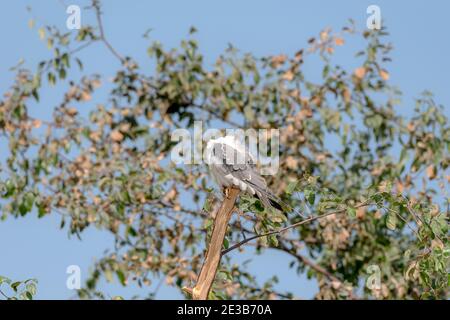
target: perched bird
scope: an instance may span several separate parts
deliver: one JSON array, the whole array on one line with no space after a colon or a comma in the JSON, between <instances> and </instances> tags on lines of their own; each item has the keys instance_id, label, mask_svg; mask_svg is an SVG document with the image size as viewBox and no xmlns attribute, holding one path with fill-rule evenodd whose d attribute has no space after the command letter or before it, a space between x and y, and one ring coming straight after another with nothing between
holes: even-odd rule
<instances>
[{"instance_id":1,"label":"perched bird","mask_svg":"<svg viewBox=\"0 0 450 320\"><path fill-rule=\"evenodd\" d=\"M275 196L273 192L268 188L265 180L257 171L255 157L247 151L244 145L233 135L227 135L227 136L209 140L206 149L206 161L209 166L212 175L219 187L226 190L227 187L235 187L254 196L259 199L266 208L272 207L278 210L283 211L279 198Z\"/></svg>"}]
</instances>

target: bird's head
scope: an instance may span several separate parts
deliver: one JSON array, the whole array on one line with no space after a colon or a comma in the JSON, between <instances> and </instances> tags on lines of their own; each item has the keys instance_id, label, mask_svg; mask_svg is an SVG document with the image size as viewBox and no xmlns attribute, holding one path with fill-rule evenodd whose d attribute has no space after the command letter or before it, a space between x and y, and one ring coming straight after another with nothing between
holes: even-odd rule
<instances>
[{"instance_id":1,"label":"bird's head","mask_svg":"<svg viewBox=\"0 0 450 320\"><path fill-rule=\"evenodd\" d=\"M214 139L210 139L207 143L206 152L206 160L209 165L215 161L221 161L224 159L215 159L215 155L214 148L218 145L225 145L225 148L231 152L236 152L247 157L250 157L250 161L254 162L256 161L254 156L246 150L245 144L242 144L241 140L235 135L228 135Z\"/></svg>"}]
</instances>

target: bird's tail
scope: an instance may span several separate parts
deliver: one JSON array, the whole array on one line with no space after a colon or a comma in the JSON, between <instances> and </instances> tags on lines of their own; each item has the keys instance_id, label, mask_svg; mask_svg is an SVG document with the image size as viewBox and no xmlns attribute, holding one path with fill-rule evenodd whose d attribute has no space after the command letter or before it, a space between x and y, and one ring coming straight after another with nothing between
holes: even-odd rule
<instances>
[{"instance_id":1,"label":"bird's tail","mask_svg":"<svg viewBox=\"0 0 450 320\"><path fill-rule=\"evenodd\" d=\"M288 205L275 195L269 190L256 185L251 183L252 186L255 190L255 197L259 199L266 208L273 207L273 208L282 212L286 214L291 211L291 209L289 205Z\"/></svg>"},{"instance_id":2,"label":"bird's tail","mask_svg":"<svg viewBox=\"0 0 450 320\"><path fill-rule=\"evenodd\" d=\"M285 202L275 195L268 189L264 189L252 183L252 186L256 192L255 197L259 199L266 208L272 207L277 210L281 211L286 217L290 212L294 212L303 218L308 218L308 216L300 212Z\"/></svg>"}]
</instances>

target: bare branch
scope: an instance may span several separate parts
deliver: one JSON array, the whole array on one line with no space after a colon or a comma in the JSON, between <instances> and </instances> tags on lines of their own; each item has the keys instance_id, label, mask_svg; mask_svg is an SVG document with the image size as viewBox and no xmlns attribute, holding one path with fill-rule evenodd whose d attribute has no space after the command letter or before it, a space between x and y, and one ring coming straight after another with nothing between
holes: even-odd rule
<instances>
[{"instance_id":1,"label":"bare branch","mask_svg":"<svg viewBox=\"0 0 450 320\"><path fill-rule=\"evenodd\" d=\"M257 235L251 237L243 240L233 245L227 249L222 251L222 256L233 250L238 248L247 243L251 241L259 238L282 233L286 231L297 227L301 225L306 224L325 217L336 214L341 214L346 212L348 208L345 208L329 212L321 215L309 218L288 226L280 229ZM356 208L363 207L371 204L367 201L366 201L354 207Z\"/></svg>"},{"instance_id":2,"label":"bare branch","mask_svg":"<svg viewBox=\"0 0 450 320\"><path fill-rule=\"evenodd\" d=\"M92 0L92 5L95 10L97 22L99 28L100 34L100 39L116 58L120 60L121 63L125 65L126 61L124 57L116 51L106 38L105 36L101 14L100 2L97 0Z\"/></svg>"},{"instance_id":3,"label":"bare branch","mask_svg":"<svg viewBox=\"0 0 450 320\"><path fill-rule=\"evenodd\" d=\"M331 281L337 283L341 286L344 286L343 281L339 279L326 269L323 267L315 263L302 255L299 254L291 249L290 249L285 245L283 245L279 248L273 248L280 250L289 254L293 256L301 263L309 267L318 273L322 274L326 277ZM357 299L351 291L348 291L350 299Z\"/></svg>"}]
</instances>

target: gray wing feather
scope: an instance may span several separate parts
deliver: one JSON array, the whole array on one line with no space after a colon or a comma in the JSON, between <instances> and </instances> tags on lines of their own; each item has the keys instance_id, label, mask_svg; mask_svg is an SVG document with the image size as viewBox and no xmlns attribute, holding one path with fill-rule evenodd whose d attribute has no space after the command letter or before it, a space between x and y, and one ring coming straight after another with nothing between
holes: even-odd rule
<instances>
[{"instance_id":1,"label":"gray wing feather","mask_svg":"<svg viewBox=\"0 0 450 320\"><path fill-rule=\"evenodd\" d=\"M230 174L235 178L243 182L249 186L250 192L260 199L264 206L269 207L271 206L281 210L281 205L279 205L279 200L267 186L265 179L256 171L256 165L247 151L245 155L245 162L241 163L237 161L237 152L226 152L233 148L220 143L217 143L214 147L214 156L222 160L222 164L212 166L212 170L215 177L219 184L222 185L229 186L230 182L224 177ZM228 181L219 181L221 180L226 180Z\"/></svg>"}]
</instances>

